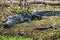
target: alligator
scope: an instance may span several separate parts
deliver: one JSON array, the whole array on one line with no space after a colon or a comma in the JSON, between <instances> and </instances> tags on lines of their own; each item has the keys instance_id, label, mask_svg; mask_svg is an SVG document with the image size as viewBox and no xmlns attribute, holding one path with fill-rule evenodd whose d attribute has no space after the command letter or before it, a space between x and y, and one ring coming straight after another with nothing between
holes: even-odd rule
<instances>
[{"instance_id":1,"label":"alligator","mask_svg":"<svg viewBox=\"0 0 60 40\"><path fill-rule=\"evenodd\" d=\"M55 15L59 16L60 15L60 11L50 11L38 12L34 12L26 11L22 11L18 13L13 16L10 16L4 21L3 26L6 28L8 28L17 23L30 22L33 20L38 19L36 20L42 19L42 16L55 16Z\"/></svg>"}]
</instances>

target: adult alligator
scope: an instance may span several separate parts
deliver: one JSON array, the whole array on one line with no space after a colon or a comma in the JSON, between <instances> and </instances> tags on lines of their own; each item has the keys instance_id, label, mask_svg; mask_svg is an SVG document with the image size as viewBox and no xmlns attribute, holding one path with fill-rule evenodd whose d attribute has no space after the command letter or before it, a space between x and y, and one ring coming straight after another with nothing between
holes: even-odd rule
<instances>
[{"instance_id":1,"label":"adult alligator","mask_svg":"<svg viewBox=\"0 0 60 40\"><path fill-rule=\"evenodd\" d=\"M7 18L3 24L5 28L6 27L7 28L12 26L13 25L17 23L27 22L31 22L33 20L37 19L37 20L42 18L42 16L53 16L58 15L56 16L60 15L60 11L49 11L39 12L35 12L25 11L21 11L21 12L14 15L15 16L10 16Z\"/></svg>"}]
</instances>

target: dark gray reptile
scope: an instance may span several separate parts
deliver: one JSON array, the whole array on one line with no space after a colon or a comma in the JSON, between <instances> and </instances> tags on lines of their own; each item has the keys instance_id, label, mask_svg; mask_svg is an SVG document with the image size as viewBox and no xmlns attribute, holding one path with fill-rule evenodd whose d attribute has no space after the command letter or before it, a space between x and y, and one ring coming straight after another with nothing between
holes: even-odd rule
<instances>
[{"instance_id":1,"label":"dark gray reptile","mask_svg":"<svg viewBox=\"0 0 60 40\"><path fill-rule=\"evenodd\" d=\"M60 11L49 11L39 12L35 12L25 11L21 11L20 13L13 15L15 16L10 16L6 19L4 23L3 22L4 27L10 27L15 24L18 23L27 22L31 22L33 20L37 19L37 20L42 18L42 16L51 16L60 15ZM51 27L49 28L54 28L52 27ZM42 29L42 28L41 27L41 29ZM44 28L43 27L43 29L44 29ZM45 27L45 29L46 29L46 28Z\"/></svg>"}]
</instances>

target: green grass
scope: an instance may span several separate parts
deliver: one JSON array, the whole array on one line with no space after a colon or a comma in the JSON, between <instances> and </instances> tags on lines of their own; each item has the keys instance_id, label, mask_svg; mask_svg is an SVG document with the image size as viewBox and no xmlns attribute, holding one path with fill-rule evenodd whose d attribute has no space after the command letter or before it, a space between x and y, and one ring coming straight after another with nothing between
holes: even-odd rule
<instances>
[{"instance_id":1,"label":"green grass","mask_svg":"<svg viewBox=\"0 0 60 40\"><path fill-rule=\"evenodd\" d=\"M32 40L32 39L20 36L14 36L4 35L0 35L0 40Z\"/></svg>"}]
</instances>

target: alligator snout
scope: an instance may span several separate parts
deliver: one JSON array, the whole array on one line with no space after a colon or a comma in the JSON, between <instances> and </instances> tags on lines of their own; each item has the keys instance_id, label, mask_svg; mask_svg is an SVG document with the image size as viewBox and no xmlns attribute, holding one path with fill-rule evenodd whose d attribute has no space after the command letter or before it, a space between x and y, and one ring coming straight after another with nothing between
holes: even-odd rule
<instances>
[{"instance_id":1,"label":"alligator snout","mask_svg":"<svg viewBox=\"0 0 60 40\"><path fill-rule=\"evenodd\" d=\"M4 25L3 23L4 28L8 28L9 26L9 25L4 23Z\"/></svg>"}]
</instances>

